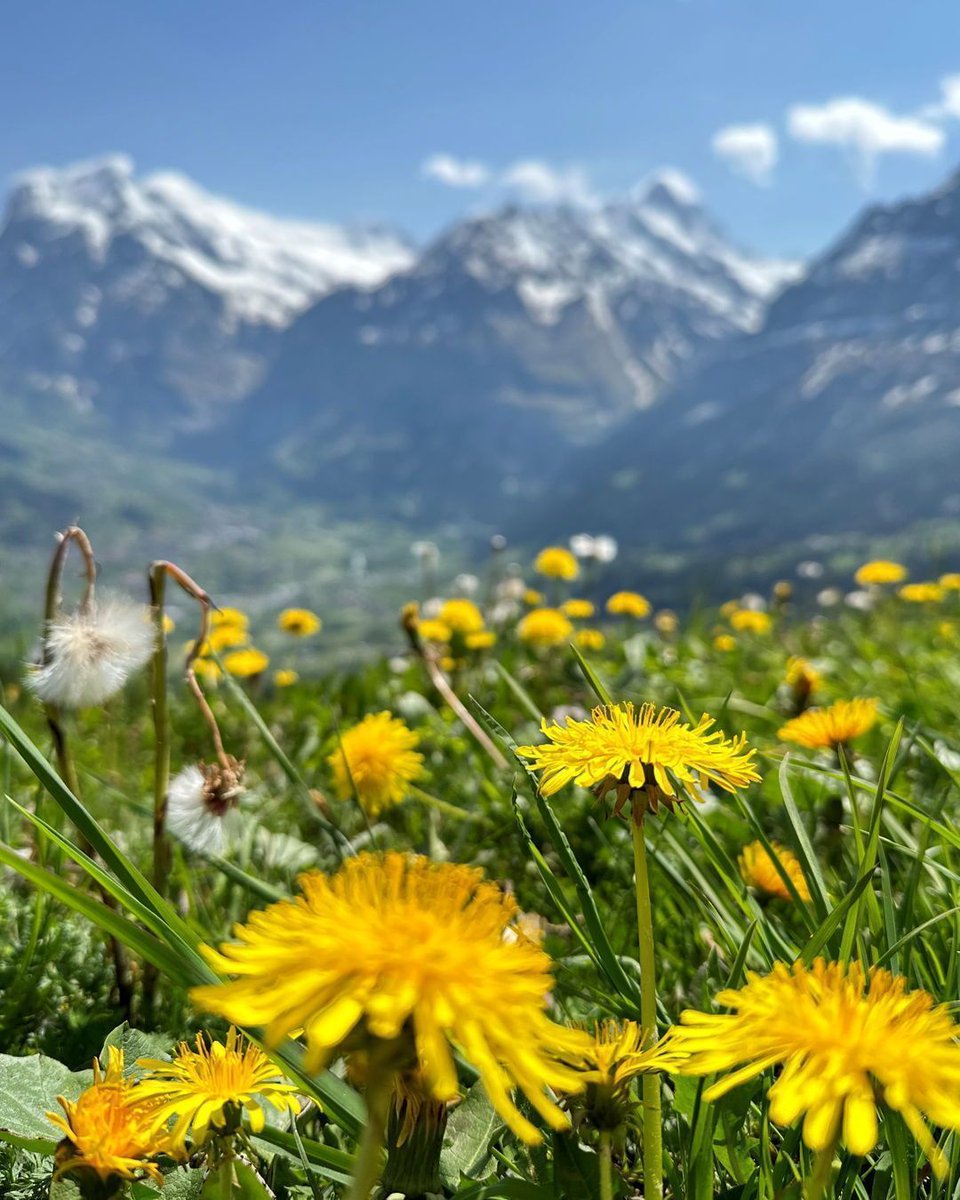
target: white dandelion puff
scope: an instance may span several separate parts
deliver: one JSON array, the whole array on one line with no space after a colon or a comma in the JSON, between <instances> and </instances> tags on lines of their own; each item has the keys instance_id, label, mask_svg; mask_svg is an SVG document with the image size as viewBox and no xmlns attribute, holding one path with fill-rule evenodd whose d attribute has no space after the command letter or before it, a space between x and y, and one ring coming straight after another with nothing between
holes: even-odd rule
<instances>
[{"instance_id":1,"label":"white dandelion puff","mask_svg":"<svg viewBox=\"0 0 960 1200\"><path fill-rule=\"evenodd\" d=\"M100 705L120 690L131 674L147 662L153 650L154 638L149 609L126 599L117 597L94 603L87 609L57 616L49 623L44 641L46 661L28 669L26 683L44 703L64 708L77 709Z\"/></svg>"},{"instance_id":2,"label":"white dandelion puff","mask_svg":"<svg viewBox=\"0 0 960 1200\"><path fill-rule=\"evenodd\" d=\"M241 782L243 766L232 759L230 766L198 764L185 767L170 782L167 798L167 827L170 833L192 850L200 853L221 855L225 845L224 818L237 803L242 790Z\"/></svg>"}]
</instances>

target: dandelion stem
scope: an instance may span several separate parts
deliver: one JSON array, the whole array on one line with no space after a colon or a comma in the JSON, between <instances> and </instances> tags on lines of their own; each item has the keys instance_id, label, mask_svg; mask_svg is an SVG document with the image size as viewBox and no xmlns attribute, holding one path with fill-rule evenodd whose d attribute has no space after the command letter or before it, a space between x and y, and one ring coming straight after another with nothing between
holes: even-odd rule
<instances>
[{"instance_id":1,"label":"dandelion stem","mask_svg":"<svg viewBox=\"0 0 960 1200\"><path fill-rule=\"evenodd\" d=\"M58 535L58 543L49 568L45 593L44 620L41 654L41 661L47 665L51 660L49 635L51 625L60 613L61 603L61 581L66 558L71 542L76 542L84 560L86 583L80 606L80 612L88 613L93 604L97 571L95 558L90 540L80 526L70 526ZM69 790L75 797L80 798L79 781L59 707L47 703L45 713L53 742L58 772ZM109 936L109 942L114 968L118 1002L128 1019L131 1015L133 995L128 975L126 957L123 947L114 936ZM91 858L95 857L95 850L82 833L79 839L81 850ZM104 904L111 909L116 909L116 900L101 886L99 890Z\"/></svg>"},{"instance_id":2,"label":"dandelion stem","mask_svg":"<svg viewBox=\"0 0 960 1200\"><path fill-rule=\"evenodd\" d=\"M654 935L644 830L642 822L634 816L631 822L635 869L635 882L638 929L639 958L641 973L641 1024L644 1050L657 1043L657 997ZM644 1166L643 1179L645 1200L663 1200L661 1107L661 1088L658 1075L652 1073L643 1075L643 1152Z\"/></svg>"},{"instance_id":3,"label":"dandelion stem","mask_svg":"<svg viewBox=\"0 0 960 1200\"><path fill-rule=\"evenodd\" d=\"M372 1052L370 1061L371 1073L366 1090L367 1118L360 1143L353 1176L346 1200L369 1200L381 1174L383 1163L383 1152L394 1085L394 1071L384 1062L376 1063L376 1054Z\"/></svg>"},{"instance_id":4,"label":"dandelion stem","mask_svg":"<svg viewBox=\"0 0 960 1200\"><path fill-rule=\"evenodd\" d=\"M804 1200L822 1200L826 1196L838 1140L835 1134L828 1146L816 1153L813 1171L808 1181Z\"/></svg>"},{"instance_id":5,"label":"dandelion stem","mask_svg":"<svg viewBox=\"0 0 960 1200\"><path fill-rule=\"evenodd\" d=\"M167 691L167 647L164 626L164 605L166 573L162 566L154 565L149 572L150 595L155 631L155 646L152 668L152 696L151 701L155 740L154 745L153 848L154 886L161 895L165 895L169 863L169 851L165 828L170 769L169 723Z\"/></svg>"},{"instance_id":6,"label":"dandelion stem","mask_svg":"<svg viewBox=\"0 0 960 1200\"><path fill-rule=\"evenodd\" d=\"M611 1133L605 1130L600 1132L599 1143L599 1188L600 1200L613 1200L612 1150Z\"/></svg>"}]
</instances>

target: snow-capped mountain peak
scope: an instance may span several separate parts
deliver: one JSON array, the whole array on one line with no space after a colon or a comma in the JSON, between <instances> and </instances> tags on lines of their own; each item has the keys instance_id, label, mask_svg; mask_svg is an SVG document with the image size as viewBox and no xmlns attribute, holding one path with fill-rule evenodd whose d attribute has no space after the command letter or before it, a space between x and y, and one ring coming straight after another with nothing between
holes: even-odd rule
<instances>
[{"instance_id":1,"label":"snow-capped mountain peak","mask_svg":"<svg viewBox=\"0 0 960 1200\"><path fill-rule=\"evenodd\" d=\"M93 258L103 263L117 239L133 238L156 260L221 297L228 319L282 327L317 298L344 284L371 288L412 263L413 249L403 236L381 227L346 227L269 216L211 194L180 173L164 171L136 178L133 161L124 155L113 155L63 168L40 167L20 174L14 181L5 223L6 231L23 225L20 256L36 262L54 242L71 234L80 234Z\"/></svg>"}]
</instances>

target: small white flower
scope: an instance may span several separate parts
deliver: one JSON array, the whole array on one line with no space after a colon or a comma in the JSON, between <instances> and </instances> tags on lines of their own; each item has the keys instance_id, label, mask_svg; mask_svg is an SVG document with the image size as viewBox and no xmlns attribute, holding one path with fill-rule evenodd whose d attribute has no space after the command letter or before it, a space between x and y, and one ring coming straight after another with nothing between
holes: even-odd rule
<instances>
[{"instance_id":1,"label":"small white flower","mask_svg":"<svg viewBox=\"0 0 960 1200\"><path fill-rule=\"evenodd\" d=\"M614 537L607 535L599 535L594 540L594 556L597 562L604 564L608 564L614 561L618 554L618 543Z\"/></svg>"},{"instance_id":2,"label":"small white flower","mask_svg":"<svg viewBox=\"0 0 960 1200\"><path fill-rule=\"evenodd\" d=\"M224 817L237 803L242 789L240 783L243 766L234 762L230 770L219 766L192 765L181 770L170 782L167 799L167 827L170 833L192 850L202 853L220 855L225 846Z\"/></svg>"},{"instance_id":3,"label":"small white flower","mask_svg":"<svg viewBox=\"0 0 960 1200\"><path fill-rule=\"evenodd\" d=\"M847 606L863 611L869 611L874 607L877 597L877 593L865 590L856 590L847 594L845 598L845 602Z\"/></svg>"},{"instance_id":4,"label":"small white flower","mask_svg":"<svg viewBox=\"0 0 960 1200\"><path fill-rule=\"evenodd\" d=\"M592 558L595 553L595 540L592 535L585 533L573 535L569 540L569 545L571 550L575 556L582 559L587 558Z\"/></svg>"},{"instance_id":5,"label":"small white flower","mask_svg":"<svg viewBox=\"0 0 960 1200\"><path fill-rule=\"evenodd\" d=\"M824 573L824 567L820 562L813 560L805 560L798 564L796 568L796 572L799 577L809 579L817 579L822 577Z\"/></svg>"},{"instance_id":6,"label":"small white flower","mask_svg":"<svg viewBox=\"0 0 960 1200\"><path fill-rule=\"evenodd\" d=\"M60 707L76 709L100 705L121 689L131 673L147 663L153 650L154 638L149 609L122 598L111 598L92 605L89 610L56 616L45 633L48 662L28 668L26 683L43 702Z\"/></svg>"},{"instance_id":7,"label":"small white flower","mask_svg":"<svg viewBox=\"0 0 960 1200\"><path fill-rule=\"evenodd\" d=\"M496 600L515 601L521 601L527 589L527 585L521 577L515 576L509 576L498 583L496 590Z\"/></svg>"},{"instance_id":8,"label":"small white flower","mask_svg":"<svg viewBox=\"0 0 960 1200\"><path fill-rule=\"evenodd\" d=\"M764 596L758 593L746 593L741 597L740 604L741 608L752 611L759 612L767 611L767 602Z\"/></svg>"},{"instance_id":9,"label":"small white flower","mask_svg":"<svg viewBox=\"0 0 960 1200\"><path fill-rule=\"evenodd\" d=\"M843 598L843 594L838 588L833 587L824 589L817 594L817 603L823 607L832 607L840 603Z\"/></svg>"},{"instance_id":10,"label":"small white flower","mask_svg":"<svg viewBox=\"0 0 960 1200\"><path fill-rule=\"evenodd\" d=\"M480 581L476 575L467 573L462 573L457 576L454 581L454 590L464 596L470 597L476 594L479 589Z\"/></svg>"}]
</instances>

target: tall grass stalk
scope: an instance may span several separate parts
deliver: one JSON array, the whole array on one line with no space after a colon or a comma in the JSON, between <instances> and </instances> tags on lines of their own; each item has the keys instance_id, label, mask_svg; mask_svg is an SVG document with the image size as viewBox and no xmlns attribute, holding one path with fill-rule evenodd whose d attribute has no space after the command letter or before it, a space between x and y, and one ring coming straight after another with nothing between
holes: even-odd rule
<instances>
[{"instance_id":1,"label":"tall grass stalk","mask_svg":"<svg viewBox=\"0 0 960 1200\"><path fill-rule=\"evenodd\" d=\"M642 820L634 815L631 820L634 857L641 997L641 1024L644 1049L651 1047L657 1043L657 994L655 948L646 844ZM649 1073L642 1077L643 1115L643 1175L645 1200L663 1200L663 1182L661 1107L661 1087L658 1075Z\"/></svg>"}]
</instances>

